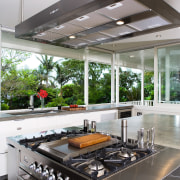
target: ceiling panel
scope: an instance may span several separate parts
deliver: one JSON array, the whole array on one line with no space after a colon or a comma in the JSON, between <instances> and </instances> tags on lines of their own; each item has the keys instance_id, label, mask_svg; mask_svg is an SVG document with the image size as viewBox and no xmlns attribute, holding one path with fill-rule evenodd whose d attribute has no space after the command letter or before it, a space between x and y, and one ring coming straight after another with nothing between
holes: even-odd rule
<instances>
[{"instance_id":1,"label":"ceiling panel","mask_svg":"<svg viewBox=\"0 0 180 180\"><path fill-rule=\"evenodd\" d=\"M10 28L11 29L15 29L15 25L16 25L21 22L21 13L20 4L21 0L0 0L0 24L4 27Z\"/></svg>"},{"instance_id":2,"label":"ceiling panel","mask_svg":"<svg viewBox=\"0 0 180 180\"><path fill-rule=\"evenodd\" d=\"M106 23L110 22L112 20L108 18L98 14L97 11L96 12L90 13L84 16L82 16L74 20L68 22L70 23L84 27L89 29L90 28Z\"/></svg>"},{"instance_id":3,"label":"ceiling panel","mask_svg":"<svg viewBox=\"0 0 180 180\"><path fill-rule=\"evenodd\" d=\"M124 17L132 15L138 13L148 10L148 8L133 0L125 0L120 3L123 5L113 9L103 8L99 10L98 9L98 13L100 13L106 16L110 17L114 19L120 19Z\"/></svg>"},{"instance_id":4,"label":"ceiling panel","mask_svg":"<svg viewBox=\"0 0 180 180\"><path fill-rule=\"evenodd\" d=\"M64 24L63 24L54 28L49 30L49 31L65 35L65 36L80 32L81 31L86 30L82 27L78 26L67 23L66 23Z\"/></svg>"},{"instance_id":5,"label":"ceiling panel","mask_svg":"<svg viewBox=\"0 0 180 180\"><path fill-rule=\"evenodd\" d=\"M163 0L167 3L177 11L180 13L180 0Z\"/></svg>"},{"instance_id":6,"label":"ceiling panel","mask_svg":"<svg viewBox=\"0 0 180 180\"><path fill-rule=\"evenodd\" d=\"M110 29L102 31L100 32L106 33L104 34L110 35L115 37L121 35L125 35L130 33L135 32L135 30L124 25L125 26L120 26Z\"/></svg>"},{"instance_id":7,"label":"ceiling panel","mask_svg":"<svg viewBox=\"0 0 180 180\"><path fill-rule=\"evenodd\" d=\"M36 14L50 6L55 3L59 1L60 0L24 0L24 20L25 20ZM11 0L10 0L11 2L13 1Z\"/></svg>"},{"instance_id":8,"label":"ceiling panel","mask_svg":"<svg viewBox=\"0 0 180 180\"><path fill-rule=\"evenodd\" d=\"M110 38L110 37L103 34L97 33L93 33L95 34L90 34L82 38L84 39L92 42L105 40L109 38Z\"/></svg>"},{"instance_id":9,"label":"ceiling panel","mask_svg":"<svg viewBox=\"0 0 180 180\"><path fill-rule=\"evenodd\" d=\"M44 32L35 36L33 36L33 38L42 39L49 41L51 41L62 38L63 37L65 36L57 33L53 33L49 31L45 31L47 32Z\"/></svg>"},{"instance_id":10,"label":"ceiling panel","mask_svg":"<svg viewBox=\"0 0 180 180\"><path fill-rule=\"evenodd\" d=\"M87 44L88 42L84 40L80 39L72 39L74 40L69 40L63 43L64 45L75 46L75 47L78 46L82 46Z\"/></svg>"},{"instance_id":11,"label":"ceiling panel","mask_svg":"<svg viewBox=\"0 0 180 180\"><path fill-rule=\"evenodd\" d=\"M138 21L137 21L133 23L127 24L134 28L140 31L147 29L150 29L162 26L169 24L171 24L160 17L158 16L155 17L153 17L145 19Z\"/></svg>"}]
</instances>

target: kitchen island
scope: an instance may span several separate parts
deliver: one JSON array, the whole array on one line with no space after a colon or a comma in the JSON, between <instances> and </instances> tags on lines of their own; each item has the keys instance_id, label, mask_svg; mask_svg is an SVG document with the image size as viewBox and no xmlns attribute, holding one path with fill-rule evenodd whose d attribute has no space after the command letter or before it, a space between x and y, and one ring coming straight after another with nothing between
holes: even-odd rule
<instances>
[{"instance_id":1,"label":"kitchen island","mask_svg":"<svg viewBox=\"0 0 180 180\"><path fill-rule=\"evenodd\" d=\"M167 176L165 180L175 180L173 176L168 176L174 169L177 169L180 165L180 140L179 136L180 132L180 116L167 115L151 114L146 114L148 115L127 118L128 124L128 138L137 139L137 132L140 128L144 128L146 130L155 127L155 143L164 146L169 146L167 147L160 147L160 150L156 153L149 157L141 161L136 163L117 173L114 173L112 177L111 176L106 179L111 180L119 179L126 180L124 179L142 180L160 180ZM97 130L107 132L119 136L121 135L121 119L114 119L110 120L106 120L97 122ZM23 138L26 136L19 136L16 138ZM176 172L176 177L178 173ZM9 142L11 143L11 139ZM180 170L178 169L179 173Z\"/></svg>"},{"instance_id":2,"label":"kitchen island","mask_svg":"<svg viewBox=\"0 0 180 180\"><path fill-rule=\"evenodd\" d=\"M86 110L78 111L60 111L56 108L52 108L36 109L33 111L29 109L23 110L18 110L2 111L0 114L0 162L1 160L0 169L0 177L7 174L7 152L6 137L19 135L31 133L35 133L49 130L53 129L57 129L72 126L78 126L82 125L84 119L88 119L92 121L100 121L113 119L117 119L119 112L123 111L128 111L128 112L132 110L132 105L127 105L106 104L102 105L96 105L86 106Z\"/></svg>"}]
</instances>

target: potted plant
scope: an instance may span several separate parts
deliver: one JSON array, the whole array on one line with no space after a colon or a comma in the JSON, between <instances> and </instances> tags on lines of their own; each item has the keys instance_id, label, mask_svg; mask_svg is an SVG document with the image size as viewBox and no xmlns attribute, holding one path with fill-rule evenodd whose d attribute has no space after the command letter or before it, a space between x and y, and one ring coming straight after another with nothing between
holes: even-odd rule
<instances>
[{"instance_id":1,"label":"potted plant","mask_svg":"<svg viewBox=\"0 0 180 180\"><path fill-rule=\"evenodd\" d=\"M44 106L44 97L45 99L48 95L47 91L42 89L39 90L41 91L37 93L37 97L40 98L41 102L41 107L43 110Z\"/></svg>"},{"instance_id":2,"label":"potted plant","mask_svg":"<svg viewBox=\"0 0 180 180\"><path fill-rule=\"evenodd\" d=\"M56 99L57 107L58 105L58 110L61 110L61 107L64 103L65 102L63 97L62 96L58 96Z\"/></svg>"}]
</instances>

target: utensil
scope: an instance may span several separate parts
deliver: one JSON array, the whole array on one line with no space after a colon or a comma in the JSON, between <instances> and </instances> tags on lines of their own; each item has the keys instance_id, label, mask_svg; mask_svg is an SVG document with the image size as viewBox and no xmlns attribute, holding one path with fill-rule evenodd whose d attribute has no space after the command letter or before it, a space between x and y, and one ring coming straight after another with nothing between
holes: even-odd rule
<instances>
[{"instance_id":1,"label":"utensil","mask_svg":"<svg viewBox=\"0 0 180 180\"><path fill-rule=\"evenodd\" d=\"M89 128L89 120L88 119L84 119L84 132L88 132Z\"/></svg>"},{"instance_id":2,"label":"utensil","mask_svg":"<svg viewBox=\"0 0 180 180\"><path fill-rule=\"evenodd\" d=\"M127 142L127 120L126 119L122 119L121 122L121 133L122 143L126 144Z\"/></svg>"},{"instance_id":3,"label":"utensil","mask_svg":"<svg viewBox=\"0 0 180 180\"><path fill-rule=\"evenodd\" d=\"M151 129L151 150L154 150L154 146L155 134L155 128L153 126Z\"/></svg>"},{"instance_id":4,"label":"utensil","mask_svg":"<svg viewBox=\"0 0 180 180\"><path fill-rule=\"evenodd\" d=\"M144 128L141 128L138 132L138 148L139 148L143 149L144 147Z\"/></svg>"},{"instance_id":5,"label":"utensil","mask_svg":"<svg viewBox=\"0 0 180 180\"><path fill-rule=\"evenodd\" d=\"M149 147L150 139L150 130L148 128L147 132L147 136L146 145L147 149L151 148Z\"/></svg>"},{"instance_id":6,"label":"utensil","mask_svg":"<svg viewBox=\"0 0 180 180\"><path fill-rule=\"evenodd\" d=\"M95 133L96 131L96 121L91 121L91 133Z\"/></svg>"}]
</instances>

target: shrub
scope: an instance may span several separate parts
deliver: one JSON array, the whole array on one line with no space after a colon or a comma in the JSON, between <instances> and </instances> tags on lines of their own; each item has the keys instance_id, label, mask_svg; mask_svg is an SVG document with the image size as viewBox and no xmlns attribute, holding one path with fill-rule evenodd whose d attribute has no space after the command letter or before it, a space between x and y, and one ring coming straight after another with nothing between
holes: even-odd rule
<instances>
[{"instance_id":1,"label":"shrub","mask_svg":"<svg viewBox=\"0 0 180 180\"><path fill-rule=\"evenodd\" d=\"M9 110L9 106L6 104L2 103L1 106L1 110Z\"/></svg>"}]
</instances>

